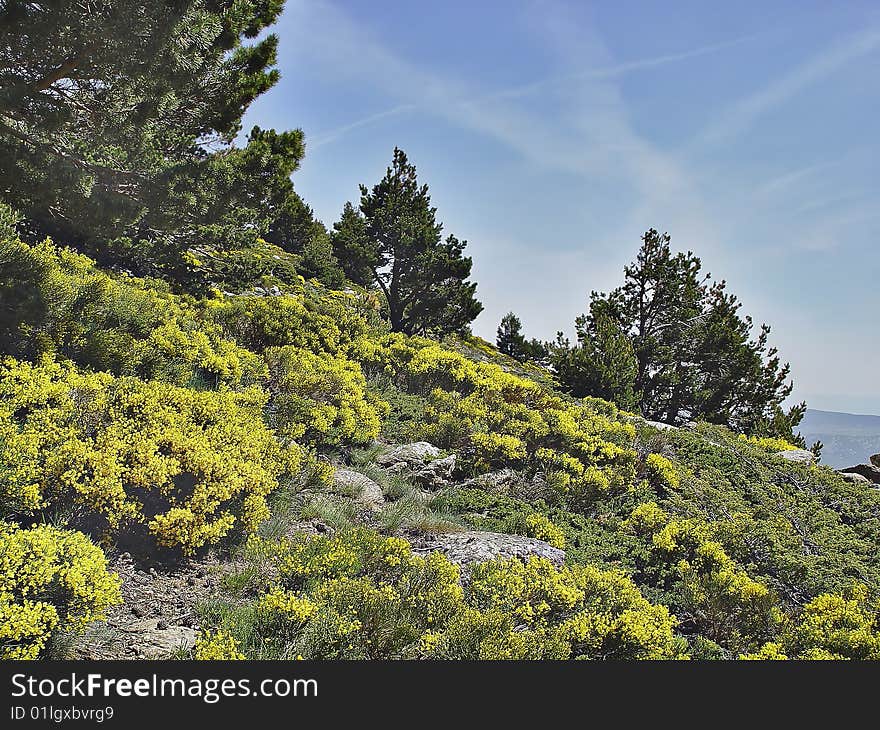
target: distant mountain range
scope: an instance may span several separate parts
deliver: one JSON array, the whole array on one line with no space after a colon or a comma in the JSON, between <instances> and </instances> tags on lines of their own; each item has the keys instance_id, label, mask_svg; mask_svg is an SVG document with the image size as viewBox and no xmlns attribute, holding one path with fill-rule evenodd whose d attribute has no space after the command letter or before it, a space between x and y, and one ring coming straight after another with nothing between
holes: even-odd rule
<instances>
[{"instance_id":1,"label":"distant mountain range","mask_svg":"<svg viewBox=\"0 0 880 730\"><path fill-rule=\"evenodd\" d=\"M824 446L821 456L821 462L836 469L866 462L871 454L880 453L880 415L864 415L808 409L803 420L797 429L804 437L809 447L817 440L822 441Z\"/></svg>"}]
</instances>

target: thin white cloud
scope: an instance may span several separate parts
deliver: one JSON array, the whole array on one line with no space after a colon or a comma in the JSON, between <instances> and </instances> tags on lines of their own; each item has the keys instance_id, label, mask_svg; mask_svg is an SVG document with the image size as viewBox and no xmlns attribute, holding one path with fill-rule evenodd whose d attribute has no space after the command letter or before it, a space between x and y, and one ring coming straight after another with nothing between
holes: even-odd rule
<instances>
[{"instance_id":1,"label":"thin white cloud","mask_svg":"<svg viewBox=\"0 0 880 730\"><path fill-rule=\"evenodd\" d=\"M460 126L486 135L513 150L534 164L580 175L627 177L642 189L662 187L668 191L680 188L682 173L670 160L634 132L614 80L625 74L722 51L756 37L752 35L694 49L622 63L614 63L601 39L588 28L578 28L569 40L559 37L565 22L554 22L565 9L553 3L542 4L537 30L553 35L552 44L559 49L577 50L566 58L566 65L594 66L590 70L543 80L532 84L485 93L464 80L445 77L419 67L396 55L336 7L326 2L294 2L285 12L298 36L295 42L305 56L322 59L322 67L342 76L358 75L397 102L387 110L318 135L311 144L313 149L337 140L349 131L413 110L426 112ZM570 109L566 119L553 118L544 104L530 104L527 97L538 89L556 94L553 102ZM586 47L590 57L585 64L582 53Z\"/></svg>"},{"instance_id":2,"label":"thin white cloud","mask_svg":"<svg viewBox=\"0 0 880 730\"><path fill-rule=\"evenodd\" d=\"M862 200L870 197L875 200L880 198L880 190L861 190L838 193L812 199L793 210L794 214L800 214L819 210L826 209L830 206L853 200Z\"/></svg>"},{"instance_id":3,"label":"thin white cloud","mask_svg":"<svg viewBox=\"0 0 880 730\"><path fill-rule=\"evenodd\" d=\"M816 173L826 170L838 163L830 162L809 165L780 174L758 185L754 192L761 197L769 197L783 194L804 181L814 177Z\"/></svg>"},{"instance_id":4,"label":"thin white cloud","mask_svg":"<svg viewBox=\"0 0 880 730\"><path fill-rule=\"evenodd\" d=\"M308 145L310 149L315 149L335 141L349 132L359 128L373 124L379 121L411 111L415 108L413 104L401 104L385 111L373 114L358 120L325 132L319 133L310 138Z\"/></svg>"},{"instance_id":5,"label":"thin white cloud","mask_svg":"<svg viewBox=\"0 0 880 730\"><path fill-rule=\"evenodd\" d=\"M750 41L762 34L751 34L727 41L694 49L626 62L552 77L491 93L487 98L517 98L576 81L591 79L608 79L617 78L636 71L648 70L683 61L720 52Z\"/></svg>"},{"instance_id":6,"label":"thin white cloud","mask_svg":"<svg viewBox=\"0 0 880 730\"><path fill-rule=\"evenodd\" d=\"M810 86L828 77L854 62L880 49L880 29L868 29L837 42L813 58L727 109L716 122L707 128L699 140L700 144L714 144L730 139L750 129L758 119L786 102Z\"/></svg>"}]
</instances>

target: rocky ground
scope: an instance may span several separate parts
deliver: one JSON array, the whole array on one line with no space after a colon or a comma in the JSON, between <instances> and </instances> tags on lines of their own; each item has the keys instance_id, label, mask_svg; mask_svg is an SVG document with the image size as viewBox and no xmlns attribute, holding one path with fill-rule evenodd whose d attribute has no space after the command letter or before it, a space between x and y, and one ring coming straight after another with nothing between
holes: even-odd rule
<instances>
[{"instance_id":1,"label":"rocky ground","mask_svg":"<svg viewBox=\"0 0 880 730\"><path fill-rule=\"evenodd\" d=\"M125 552L111 559L111 566L122 578L123 603L112 610L106 622L95 624L83 635L70 642L65 654L78 659L137 659L187 657L199 634L198 605L221 593L223 577L241 567L233 559L216 555L170 565L137 561ZM436 494L455 483L456 455L446 455L428 442L383 446L369 468L338 464L331 489L336 498L351 501L355 521L377 527L383 514L400 495L389 494L387 477L403 477L412 490L409 497L427 504ZM468 581L469 565L498 558L541 556L561 567L566 553L540 540L521 536L472 530L450 524L449 529L416 528L406 524L396 532L411 542L414 552L424 555L437 550L462 568L463 581ZM509 493L534 490L537 485L525 483L517 472L506 468L460 484ZM837 471L845 478L880 488L880 453L866 463ZM334 528L318 518L302 520L291 515L281 534L308 533L332 533ZM813 463L816 457L809 451L796 450L778 454L788 460Z\"/></svg>"},{"instance_id":2,"label":"rocky ground","mask_svg":"<svg viewBox=\"0 0 880 730\"><path fill-rule=\"evenodd\" d=\"M73 659L156 659L188 656L199 634L198 605L221 593L223 577L240 567L232 559L213 556L167 565L137 561L127 552L111 559L110 566L122 579L123 603L111 610L106 621L91 625L85 634L72 640L64 653ZM531 555L542 556L561 567L566 553L538 539L458 528L448 531L402 528L399 533L412 543L414 552L424 555L437 550L462 568L463 580L467 581L468 565L501 557L526 559ZM381 475L403 475L413 486L413 496L426 502L438 492L452 484L456 460L454 455L444 456L434 445L424 442L386 447L378 454L375 466ZM370 524L390 502L379 483L355 469L339 466L334 476L333 491L353 501L358 521ZM509 489L520 476L509 469L479 477L480 487L495 489ZM287 524L284 533L327 533L333 530L319 519L303 521L293 519Z\"/></svg>"},{"instance_id":3,"label":"rocky ground","mask_svg":"<svg viewBox=\"0 0 880 730\"><path fill-rule=\"evenodd\" d=\"M194 645L199 629L195 608L199 601L207 599L219 590L219 582L227 566L215 558L189 561L168 567L149 567L136 563L128 553L123 553L111 561L111 569L119 574L122 580L123 603L111 610L106 622L93 624L85 634L77 640L70 653L77 659L139 659L164 658L188 651Z\"/></svg>"}]
</instances>

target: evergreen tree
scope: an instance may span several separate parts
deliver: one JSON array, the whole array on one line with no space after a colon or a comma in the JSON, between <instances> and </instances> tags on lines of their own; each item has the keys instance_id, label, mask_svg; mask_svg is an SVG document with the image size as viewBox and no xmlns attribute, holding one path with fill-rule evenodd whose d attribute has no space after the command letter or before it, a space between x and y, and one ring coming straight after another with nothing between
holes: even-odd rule
<instances>
[{"instance_id":1,"label":"evergreen tree","mask_svg":"<svg viewBox=\"0 0 880 730\"><path fill-rule=\"evenodd\" d=\"M530 361L539 362L548 357L547 346L539 340L534 338L527 340L522 333L522 323L513 312L509 312L502 319L496 333L496 345L499 351L522 362Z\"/></svg>"},{"instance_id":2,"label":"evergreen tree","mask_svg":"<svg viewBox=\"0 0 880 730\"><path fill-rule=\"evenodd\" d=\"M280 13L284 0L100 0L88 3L60 0L38 3L8 0L0 5L0 194L25 216L24 231L34 239L49 234L66 244L78 246L107 263L116 263L141 273L163 273L181 279L191 277L205 251L240 248L252 244L265 229L273 210L291 190L290 177L303 153L302 133L252 130L244 147L233 146L247 105L277 82L275 63L277 39L273 34L251 43Z\"/></svg>"},{"instance_id":3,"label":"evergreen tree","mask_svg":"<svg viewBox=\"0 0 880 730\"><path fill-rule=\"evenodd\" d=\"M315 218L313 211L296 192L291 191L279 208L264 239L297 256L297 271L306 278L314 278L328 286L334 288L344 285L345 276L334 254L330 236L324 224Z\"/></svg>"},{"instance_id":4,"label":"evergreen tree","mask_svg":"<svg viewBox=\"0 0 880 730\"><path fill-rule=\"evenodd\" d=\"M646 418L676 424L693 419L725 424L740 432L773 431L774 424L787 432L773 434L788 437L803 415L803 405L781 412L781 403L791 394L790 365L781 363L776 349L768 346L770 328L762 324L758 336L752 340L753 320L740 315L741 302L727 291L725 281L714 282L701 271L701 260L691 252L672 254L669 236L652 229L645 233L636 260L625 268L624 285L607 294L592 292L590 314L578 319L580 346L575 354L565 354L563 346L555 357L566 374L560 379L571 391L605 396L625 406L630 397L629 376L616 380L610 376L628 360L611 324L629 340L636 363L632 386L636 404Z\"/></svg>"},{"instance_id":5,"label":"evergreen tree","mask_svg":"<svg viewBox=\"0 0 880 730\"><path fill-rule=\"evenodd\" d=\"M522 324L520 319L512 312L508 312L501 320L499 327L497 328L496 345L499 351L504 354L519 360L524 360L525 338L522 334Z\"/></svg>"},{"instance_id":6,"label":"evergreen tree","mask_svg":"<svg viewBox=\"0 0 880 730\"><path fill-rule=\"evenodd\" d=\"M378 246L368 238L365 218L353 204L346 201L341 219L333 225L333 232L331 236L333 252L348 279L362 286L368 287L375 286L380 266L380 258Z\"/></svg>"},{"instance_id":7,"label":"evergreen tree","mask_svg":"<svg viewBox=\"0 0 880 730\"><path fill-rule=\"evenodd\" d=\"M638 364L631 341L615 320L605 310L601 302L595 301L591 307L590 316L582 315L576 319L577 345L571 348L570 342L559 333L556 341L551 347L551 363L562 387L577 397L592 396L612 401L624 409L636 409L635 382Z\"/></svg>"},{"instance_id":8,"label":"evergreen tree","mask_svg":"<svg viewBox=\"0 0 880 730\"><path fill-rule=\"evenodd\" d=\"M468 281L473 261L464 255L466 243L452 235L442 238L442 225L436 221L436 208L431 206L427 185L418 186L415 167L409 163L404 152L395 148L392 164L381 181L370 190L361 184L360 211L347 204L342 218L334 227L334 250L347 275L358 284L378 287L386 298L392 330L413 334L443 334L463 330L483 309L474 296L477 284Z\"/></svg>"}]
</instances>

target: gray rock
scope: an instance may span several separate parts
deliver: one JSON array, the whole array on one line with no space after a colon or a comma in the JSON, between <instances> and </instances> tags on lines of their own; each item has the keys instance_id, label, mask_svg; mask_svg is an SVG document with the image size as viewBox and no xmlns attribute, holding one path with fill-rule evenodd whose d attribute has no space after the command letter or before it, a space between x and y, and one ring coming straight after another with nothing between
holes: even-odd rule
<instances>
[{"instance_id":1,"label":"gray rock","mask_svg":"<svg viewBox=\"0 0 880 730\"><path fill-rule=\"evenodd\" d=\"M666 431L674 431L679 430L679 427L669 424L661 422L646 420L645 423L659 430Z\"/></svg>"},{"instance_id":2,"label":"gray rock","mask_svg":"<svg viewBox=\"0 0 880 730\"><path fill-rule=\"evenodd\" d=\"M447 486L451 480L456 464L456 456L453 454L446 457L428 462L423 466L413 471L412 475L415 481L426 489L435 491L443 488Z\"/></svg>"},{"instance_id":3,"label":"gray rock","mask_svg":"<svg viewBox=\"0 0 880 730\"><path fill-rule=\"evenodd\" d=\"M880 453L872 455L869 458L870 463L874 466L880 468Z\"/></svg>"},{"instance_id":4,"label":"gray rock","mask_svg":"<svg viewBox=\"0 0 880 730\"><path fill-rule=\"evenodd\" d=\"M479 488L487 491L500 492L507 491L511 485L521 481L520 475L514 470L510 468L503 468L503 469L480 475L464 482L461 486L467 488Z\"/></svg>"},{"instance_id":5,"label":"gray rock","mask_svg":"<svg viewBox=\"0 0 880 730\"><path fill-rule=\"evenodd\" d=\"M395 470L405 467L417 469L440 456L440 449L427 442L417 442L408 444L399 445L388 450L379 455L376 460L378 464Z\"/></svg>"},{"instance_id":6,"label":"gray rock","mask_svg":"<svg viewBox=\"0 0 880 730\"><path fill-rule=\"evenodd\" d=\"M447 486L452 477L456 464L456 458L454 454L440 459L440 449L427 442L415 442L394 447L384 452L377 457L377 463L390 471L397 473L405 473L411 476L416 483L429 490L437 490Z\"/></svg>"},{"instance_id":7,"label":"gray rock","mask_svg":"<svg viewBox=\"0 0 880 730\"><path fill-rule=\"evenodd\" d=\"M499 558L517 558L524 561L533 555L545 558L558 567L562 566L565 560L565 552L543 541L522 536L480 531L466 531L457 533L425 533L412 536L410 540L414 553L425 554L436 551L442 552L450 561L460 566L489 561Z\"/></svg>"},{"instance_id":8,"label":"gray rock","mask_svg":"<svg viewBox=\"0 0 880 730\"><path fill-rule=\"evenodd\" d=\"M838 470L841 474L857 474L864 477L874 484L880 484L880 467L875 466L872 464L860 464Z\"/></svg>"},{"instance_id":9,"label":"gray rock","mask_svg":"<svg viewBox=\"0 0 880 730\"><path fill-rule=\"evenodd\" d=\"M851 483L863 486L871 486L874 484L869 479L862 475L857 473L842 472L838 472L839 475L847 481Z\"/></svg>"},{"instance_id":10,"label":"gray rock","mask_svg":"<svg viewBox=\"0 0 880 730\"><path fill-rule=\"evenodd\" d=\"M148 619L119 627L121 631L130 636L130 640L137 645L144 657L151 658L165 658L180 649L188 650L194 646L197 638L197 631L190 627L178 625L168 625L164 622L156 619ZM165 628L159 628L164 624Z\"/></svg>"},{"instance_id":11,"label":"gray rock","mask_svg":"<svg viewBox=\"0 0 880 730\"><path fill-rule=\"evenodd\" d=\"M788 461L809 465L814 464L816 460L815 454L810 451L802 449L797 449L778 452L776 455Z\"/></svg>"},{"instance_id":12,"label":"gray rock","mask_svg":"<svg viewBox=\"0 0 880 730\"><path fill-rule=\"evenodd\" d=\"M377 512L386 503L380 486L364 475L356 471L344 469L337 469L333 476L333 483L336 490L353 496L356 501Z\"/></svg>"}]
</instances>

